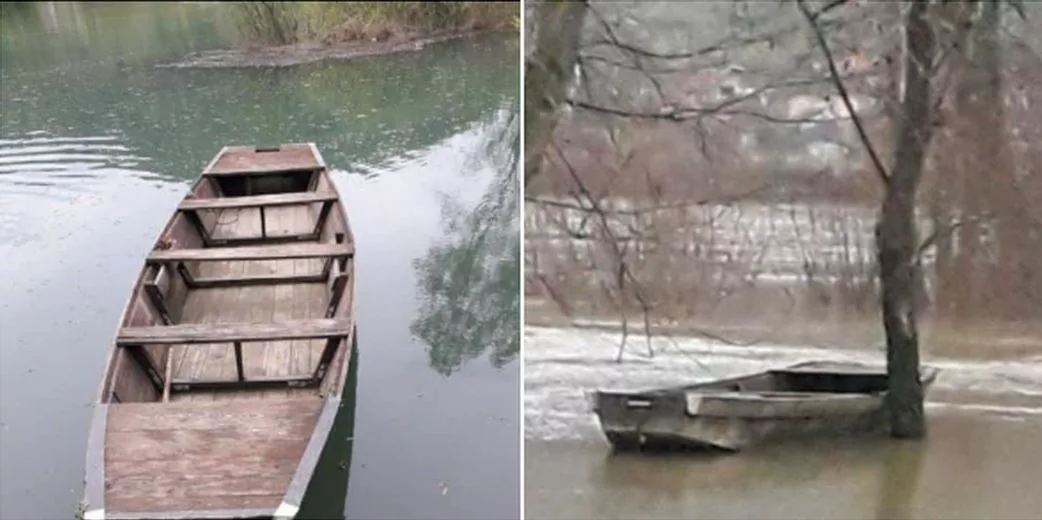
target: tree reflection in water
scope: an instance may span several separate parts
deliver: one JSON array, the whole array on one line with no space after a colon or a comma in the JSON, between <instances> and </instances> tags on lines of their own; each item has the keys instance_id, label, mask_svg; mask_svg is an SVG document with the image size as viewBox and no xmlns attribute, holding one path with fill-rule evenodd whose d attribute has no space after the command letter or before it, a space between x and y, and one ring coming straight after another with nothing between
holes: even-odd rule
<instances>
[{"instance_id":1,"label":"tree reflection in water","mask_svg":"<svg viewBox=\"0 0 1042 520\"><path fill-rule=\"evenodd\" d=\"M425 300L411 331L426 343L431 368L444 375L451 375L469 361L488 351L491 364L498 369L516 358L520 347L520 248L518 160L520 148L520 117L517 108L499 110L488 124L478 160L489 163L495 170L495 176L480 201L474 207L466 207L453 197L444 197L442 209L446 236L414 263Z\"/></svg>"}]
</instances>

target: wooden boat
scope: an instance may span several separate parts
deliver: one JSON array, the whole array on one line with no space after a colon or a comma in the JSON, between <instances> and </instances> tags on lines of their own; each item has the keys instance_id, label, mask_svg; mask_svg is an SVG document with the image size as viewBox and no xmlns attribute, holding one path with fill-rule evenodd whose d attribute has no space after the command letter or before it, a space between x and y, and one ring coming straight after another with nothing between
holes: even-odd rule
<instances>
[{"instance_id":1,"label":"wooden boat","mask_svg":"<svg viewBox=\"0 0 1042 520\"><path fill-rule=\"evenodd\" d=\"M885 423L885 397L889 386L885 368L853 363L813 361L739 377L683 386L632 392L598 391L590 396L604 434L616 450L671 448L736 451L761 442L792 436L868 432ZM920 374L924 385L929 387L936 375L937 369L924 367Z\"/></svg>"},{"instance_id":2,"label":"wooden boat","mask_svg":"<svg viewBox=\"0 0 1042 520\"><path fill-rule=\"evenodd\" d=\"M343 205L314 144L293 144L272 148L224 147L182 200L146 259L120 322L97 399L88 442L83 517L87 519L242 518L293 518L297 513L339 407L353 347L354 240Z\"/></svg>"}]
</instances>

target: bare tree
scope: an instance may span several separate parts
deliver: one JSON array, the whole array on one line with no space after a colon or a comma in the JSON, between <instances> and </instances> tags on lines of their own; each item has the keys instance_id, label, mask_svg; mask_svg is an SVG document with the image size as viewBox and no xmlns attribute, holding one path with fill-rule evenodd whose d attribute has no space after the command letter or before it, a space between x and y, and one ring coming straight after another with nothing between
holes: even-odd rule
<instances>
[{"instance_id":1,"label":"bare tree","mask_svg":"<svg viewBox=\"0 0 1042 520\"><path fill-rule=\"evenodd\" d=\"M564 1L556 2L541 0L526 3L526 25L528 29L525 68L525 182L535 177L541 167L542 158L553 135L563 102L573 81L581 33L587 3L579 1Z\"/></svg>"},{"instance_id":2,"label":"bare tree","mask_svg":"<svg viewBox=\"0 0 1042 520\"><path fill-rule=\"evenodd\" d=\"M1022 291L1019 312L1037 313L1042 277L1029 243L1042 235L1028 206L1025 186L1042 178L1015 171L1015 150L1039 149L1021 127L1007 133L1005 67L997 41L1005 29L1000 6L1020 4L1010 0L981 0L880 2L795 0L784 2L705 2L683 6L700 12L696 20L678 19L676 4L590 2L575 67L574 88L564 89L569 116L558 120L539 179L526 178L526 233L539 232L538 244L527 241L526 250L551 281L554 298L570 295L573 304L595 301L620 316L626 336L627 312L642 311L647 334L652 322L675 323L705 315L711 310L696 301L721 303L744 290L762 296L760 280L792 274L803 281L785 285L785 294L799 282L825 302L842 295L841 306L863 297L882 319L891 389L889 405L891 433L899 438L925 435L922 387L919 378L919 320L931 299L950 298L945 286L974 285L973 293L999 299L1002 292ZM968 264L980 281L965 285L964 271L951 275L952 260L991 256ZM786 298L752 298L744 301L763 306L786 304ZM932 201L933 221L918 215L922 199ZM1032 121L1026 96L1016 116ZM967 161L963 150L983 158L980 162ZM707 35L693 44L690 34ZM1040 289L1024 289L1033 279Z\"/></svg>"}]
</instances>

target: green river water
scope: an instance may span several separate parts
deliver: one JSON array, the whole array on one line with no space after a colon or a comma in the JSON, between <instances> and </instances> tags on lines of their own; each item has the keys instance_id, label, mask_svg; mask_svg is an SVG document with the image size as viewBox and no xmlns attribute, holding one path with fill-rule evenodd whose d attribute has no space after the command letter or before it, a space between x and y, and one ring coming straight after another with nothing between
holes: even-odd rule
<instances>
[{"instance_id":1,"label":"green river water","mask_svg":"<svg viewBox=\"0 0 1042 520\"><path fill-rule=\"evenodd\" d=\"M517 38L501 34L430 46L423 51L281 68L219 69L167 69L153 67L193 51L235 46L235 33L220 5L202 3L102 4L50 3L3 6L0 147L0 503L0 518L71 518L80 497L89 413L116 325L144 255L191 182L223 145L313 142L319 147L343 196L358 244L358 368L349 469L346 515L352 518L516 518L519 507L519 281L517 152L519 81ZM330 489L330 501L344 500L342 490Z\"/></svg>"}]
</instances>

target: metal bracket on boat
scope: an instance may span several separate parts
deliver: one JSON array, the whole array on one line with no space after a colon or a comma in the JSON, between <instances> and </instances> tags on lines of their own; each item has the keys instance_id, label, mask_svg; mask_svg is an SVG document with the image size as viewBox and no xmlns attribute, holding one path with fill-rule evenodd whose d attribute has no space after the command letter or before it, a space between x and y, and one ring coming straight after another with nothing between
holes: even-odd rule
<instances>
[{"instance_id":1,"label":"metal bracket on boat","mask_svg":"<svg viewBox=\"0 0 1042 520\"><path fill-rule=\"evenodd\" d=\"M628 408L651 408L652 404L651 399L635 398L627 398L625 403Z\"/></svg>"},{"instance_id":2,"label":"metal bracket on boat","mask_svg":"<svg viewBox=\"0 0 1042 520\"><path fill-rule=\"evenodd\" d=\"M693 415L698 415L701 405L703 396L695 393L688 393L686 396L686 410L688 414Z\"/></svg>"}]
</instances>

